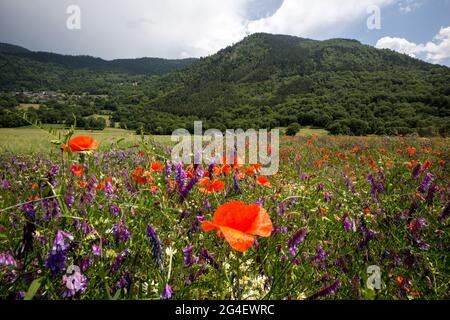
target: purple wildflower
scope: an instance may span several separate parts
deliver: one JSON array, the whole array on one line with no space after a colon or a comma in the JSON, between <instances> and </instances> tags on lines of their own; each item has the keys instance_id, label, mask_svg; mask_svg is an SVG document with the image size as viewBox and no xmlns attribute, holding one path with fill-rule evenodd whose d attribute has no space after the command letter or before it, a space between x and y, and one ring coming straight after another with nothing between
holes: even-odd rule
<instances>
[{"instance_id":1,"label":"purple wildflower","mask_svg":"<svg viewBox=\"0 0 450 320\"><path fill-rule=\"evenodd\" d=\"M0 253L0 266L7 267L17 267L17 263L12 255L6 252L2 252L4 253Z\"/></svg>"},{"instance_id":2,"label":"purple wildflower","mask_svg":"<svg viewBox=\"0 0 450 320\"><path fill-rule=\"evenodd\" d=\"M93 244L92 247L92 251L93 255L98 256L102 255L101 254L101 247L99 245Z\"/></svg>"},{"instance_id":3,"label":"purple wildflower","mask_svg":"<svg viewBox=\"0 0 450 320\"><path fill-rule=\"evenodd\" d=\"M181 162L175 165L175 180L178 186L178 189L181 190L184 188L186 181L187 174L183 167L183 165Z\"/></svg>"},{"instance_id":4,"label":"purple wildflower","mask_svg":"<svg viewBox=\"0 0 450 320\"><path fill-rule=\"evenodd\" d=\"M180 189L180 201L181 203L185 201L185 200L189 194L189 193L198 181L198 176L193 176L187 186L182 189Z\"/></svg>"},{"instance_id":5,"label":"purple wildflower","mask_svg":"<svg viewBox=\"0 0 450 320\"><path fill-rule=\"evenodd\" d=\"M448 202L446 206L444 208L442 212L439 216L438 218L439 220L443 220L449 216L450 210L450 202Z\"/></svg>"},{"instance_id":6,"label":"purple wildflower","mask_svg":"<svg viewBox=\"0 0 450 320\"><path fill-rule=\"evenodd\" d=\"M11 186L9 182L5 180L0 180L0 188L9 189Z\"/></svg>"},{"instance_id":7,"label":"purple wildflower","mask_svg":"<svg viewBox=\"0 0 450 320\"><path fill-rule=\"evenodd\" d=\"M110 207L110 210L112 214L116 217L120 214L120 209L116 204L112 204Z\"/></svg>"},{"instance_id":8,"label":"purple wildflower","mask_svg":"<svg viewBox=\"0 0 450 320\"><path fill-rule=\"evenodd\" d=\"M111 269L111 272L114 273L116 272L125 260L130 254L131 253L129 249L125 249L121 254L117 256L115 260Z\"/></svg>"},{"instance_id":9,"label":"purple wildflower","mask_svg":"<svg viewBox=\"0 0 450 320\"><path fill-rule=\"evenodd\" d=\"M331 193L328 191L327 190L324 194L324 199L326 202L330 202L331 200Z\"/></svg>"},{"instance_id":10,"label":"purple wildflower","mask_svg":"<svg viewBox=\"0 0 450 320\"><path fill-rule=\"evenodd\" d=\"M127 227L123 218L120 221L114 224L112 229L114 237L117 243L124 243L128 241L130 239L131 235Z\"/></svg>"},{"instance_id":11,"label":"purple wildflower","mask_svg":"<svg viewBox=\"0 0 450 320\"><path fill-rule=\"evenodd\" d=\"M312 262L316 263L321 261L325 259L328 255L328 252L324 251L322 246L319 244L317 244L315 249L316 253L316 255L312 258Z\"/></svg>"},{"instance_id":12,"label":"purple wildflower","mask_svg":"<svg viewBox=\"0 0 450 320\"><path fill-rule=\"evenodd\" d=\"M182 250L184 254L183 262L186 267L190 267L193 263L194 261L192 253L193 247L193 245L191 244L182 249Z\"/></svg>"},{"instance_id":13,"label":"purple wildflower","mask_svg":"<svg viewBox=\"0 0 450 320\"><path fill-rule=\"evenodd\" d=\"M348 217L348 214L345 214L341 219L341 220L343 227L347 233L353 229L353 224L352 220Z\"/></svg>"},{"instance_id":14,"label":"purple wildflower","mask_svg":"<svg viewBox=\"0 0 450 320\"><path fill-rule=\"evenodd\" d=\"M171 299L172 295L173 295L173 291L172 287L168 284L166 284L160 297L161 300L167 300Z\"/></svg>"},{"instance_id":15,"label":"purple wildflower","mask_svg":"<svg viewBox=\"0 0 450 320\"><path fill-rule=\"evenodd\" d=\"M65 268L65 262L67 255L67 251L70 247L70 243L73 239L72 235L61 230L58 230L51 249L49 253L45 262L45 267L51 271L53 277ZM67 243L66 240L70 240Z\"/></svg>"},{"instance_id":16,"label":"purple wildflower","mask_svg":"<svg viewBox=\"0 0 450 320\"><path fill-rule=\"evenodd\" d=\"M338 280L334 282L334 283L327 287L317 292L308 298L308 300L316 299L317 298L331 295L335 294L337 290L341 287L341 282Z\"/></svg>"},{"instance_id":17,"label":"purple wildflower","mask_svg":"<svg viewBox=\"0 0 450 320\"><path fill-rule=\"evenodd\" d=\"M418 178L418 177L420 173L421 168L421 164L417 164L412 171L412 177L417 178Z\"/></svg>"},{"instance_id":18,"label":"purple wildflower","mask_svg":"<svg viewBox=\"0 0 450 320\"><path fill-rule=\"evenodd\" d=\"M429 188L430 187L433 180L433 175L432 177L431 173L426 173L426 174L421 184L418 189L419 192L423 194L427 192Z\"/></svg>"},{"instance_id":19,"label":"purple wildflower","mask_svg":"<svg viewBox=\"0 0 450 320\"><path fill-rule=\"evenodd\" d=\"M235 192L240 192L241 190L241 188L237 180L237 178L235 174L233 177L233 187Z\"/></svg>"},{"instance_id":20,"label":"purple wildflower","mask_svg":"<svg viewBox=\"0 0 450 320\"><path fill-rule=\"evenodd\" d=\"M71 181L68 186L66 194L64 198L65 202L69 209L71 209L73 206L75 201L74 190L73 182Z\"/></svg>"},{"instance_id":21,"label":"purple wildflower","mask_svg":"<svg viewBox=\"0 0 450 320\"><path fill-rule=\"evenodd\" d=\"M152 247L152 250L153 256L161 271L163 271L164 270L162 260L162 245L158 235L157 234L155 228L153 224L149 224L147 228L147 232L146 233L150 240L150 243Z\"/></svg>"},{"instance_id":22,"label":"purple wildflower","mask_svg":"<svg viewBox=\"0 0 450 320\"><path fill-rule=\"evenodd\" d=\"M82 261L81 266L81 271L84 272L91 264L93 260L93 257L92 256L88 256Z\"/></svg>"},{"instance_id":23,"label":"purple wildflower","mask_svg":"<svg viewBox=\"0 0 450 320\"><path fill-rule=\"evenodd\" d=\"M76 271L71 275L64 275L63 277L63 281L67 289L66 290L63 294L64 298L68 297L72 297L85 291L87 287L87 279L81 272L77 271Z\"/></svg>"},{"instance_id":24,"label":"purple wildflower","mask_svg":"<svg viewBox=\"0 0 450 320\"><path fill-rule=\"evenodd\" d=\"M297 246L304 241L304 240L306 236L307 232L306 228L302 228L300 229L292 235L292 236L288 241L288 250L291 255L294 256L297 254Z\"/></svg>"},{"instance_id":25,"label":"purple wildflower","mask_svg":"<svg viewBox=\"0 0 450 320\"><path fill-rule=\"evenodd\" d=\"M125 272L121 277L117 283L116 285L116 289L121 289L128 288L130 287L132 282L131 275L129 272Z\"/></svg>"},{"instance_id":26,"label":"purple wildflower","mask_svg":"<svg viewBox=\"0 0 450 320\"><path fill-rule=\"evenodd\" d=\"M219 270L220 267L219 266L212 256L211 256L206 248L205 248L201 250L200 254L201 260L205 261L212 265L215 269Z\"/></svg>"}]
</instances>

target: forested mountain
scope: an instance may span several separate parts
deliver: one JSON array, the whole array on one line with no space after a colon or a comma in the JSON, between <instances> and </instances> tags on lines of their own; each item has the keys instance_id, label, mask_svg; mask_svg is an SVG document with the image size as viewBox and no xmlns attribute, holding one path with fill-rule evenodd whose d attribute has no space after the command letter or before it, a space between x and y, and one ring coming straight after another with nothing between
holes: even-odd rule
<instances>
[{"instance_id":1,"label":"forested mountain","mask_svg":"<svg viewBox=\"0 0 450 320\"><path fill-rule=\"evenodd\" d=\"M415 132L425 136L441 134L448 135L450 128L450 68L434 65L388 50L380 50L354 40L338 39L319 41L290 36L259 33L249 36L237 44L226 48L211 56L197 60L171 61L171 66L179 69L160 76L151 76L145 66L153 65L153 72L165 73L167 65L163 63L156 68L153 59L118 60L107 62L108 68L103 68L105 61L89 57L72 57L49 54L20 52L0 55L0 90L47 88L75 93L108 94L100 103L97 98L89 103L83 98L83 108L106 109L112 112L113 120L128 128L166 134L179 127L191 128L193 119L203 119L205 127L224 128L270 128L297 123L325 128L336 134L407 134ZM47 103L47 108L65 108L64 103ZM78 102L70 101L72 110L78 110L73 104Z\"/></svg>"},{"instance_id":2,"label":"forested mountain","mask_svg":"<svg viewBox=\"0 0 450 320\"><path fill-rule=\"evenodd\" d=\"M64 55L46 52L33 52L27 49L17 46L8 44L0 43L0 52L3 56L0 59L9 59L9 63L18 63L24 59L45 64L50 64L71 70L84 69L100 72L110 72L134 74L147 75L162 75L186 66L194 62L197 59L183 59L173 60L157 58L120 59L109 61L89 56L82 55L78 56L68 55ZM10 57L5 57L6 54Z\"/></svg>"}]
</instances>

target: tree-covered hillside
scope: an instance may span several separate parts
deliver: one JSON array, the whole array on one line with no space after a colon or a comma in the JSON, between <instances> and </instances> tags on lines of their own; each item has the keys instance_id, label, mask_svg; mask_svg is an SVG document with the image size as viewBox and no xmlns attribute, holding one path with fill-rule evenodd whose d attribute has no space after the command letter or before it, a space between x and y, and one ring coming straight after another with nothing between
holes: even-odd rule
<instances>
[{"instance_id":1,"label":"tree-covered hillside","mask_svg":"<svg viewBox=\"0 0 450 320\"><path fill-rule=\"evenodd\" d=\"M449 135L450 125L450 68L434 65L388 50L379 50L354 40L338 39L318 41L290 36L265 34L254 34L214 55L189 63L177 70L161 76L148 76L145 68L138 65L147 63L147 59L133 60L118 60L109 62L127 69L129 73L102 70L96 67L71 68L81 57L58 56L58 59L29 59L29 53L0 54L0 87L7 91L27 89L49 89L81 94L105 94L104 103L98 105L94 97L85 107L95 113L105 105L112 114L113 120L128 128L166 134L179 127L191 128L193 119L202 119L205 123L205 128L262 128L285 127L293 123L326 128L333 134L404 134L417 133L424 136L437 135ZM42 102L46 107L59 105L58 110L77 107L71 99L68 105ZM94 59L92 65L103 63ZM41 116L38 109L35 116ZM51 53L44 57L54 57Z\"/></svg>"}]
</instances>

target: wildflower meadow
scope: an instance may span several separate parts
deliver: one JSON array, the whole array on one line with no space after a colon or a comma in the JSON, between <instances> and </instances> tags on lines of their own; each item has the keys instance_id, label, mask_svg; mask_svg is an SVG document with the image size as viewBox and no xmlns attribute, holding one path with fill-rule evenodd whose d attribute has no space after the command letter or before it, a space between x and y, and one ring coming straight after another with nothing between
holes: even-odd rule
<instances>
[{"instance_id":1,"label":"wildflower meadow","mask_svg":"<svg viewBox=\"0 0 450 320\"><path fill-rule=\"evenodd\" d=\"M450 177L448 140L442 138L317 136L281 138L279 171L271 176L260 175L261 166L232 163L198 165L173 162L170 158L170 145L146 137L139 143L128 148L102 146L95 138L69 133L59 141L53 141L53 153L14 154L5 152L0 155L0 299L114 299L135 299L154 300L165 299L276 300L291 299L446 299L450 293L449 248Z\"/></svg>"}]
</instances>

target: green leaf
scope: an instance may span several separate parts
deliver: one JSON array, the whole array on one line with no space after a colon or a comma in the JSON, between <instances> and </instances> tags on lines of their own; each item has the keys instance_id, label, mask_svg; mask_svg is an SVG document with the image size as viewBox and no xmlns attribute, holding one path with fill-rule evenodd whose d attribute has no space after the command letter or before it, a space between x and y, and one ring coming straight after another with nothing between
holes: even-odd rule
<instances>
[{"instance_id":1,"label":"green leaf","mask_svg":"<svg viewBox=\"0 0 450 320\"><path fill-rule=\"evenodd\" d=\"M24 300L32 300L35 295L40 287L43 279L42 277L34 280L31 284L26 294L25 295Z\"/></svg>"},{"instance_id":2,"label":"green leaf","mask_svg":"<svg viewBox=\"0 0 450 320\"><path fill-rule=\"evenodd\" d=\"M121 292L122 289L121 289L117 290L117 291L113 297L112 300L118 300L120 296Z\"/></svg>"}]
</instances>

